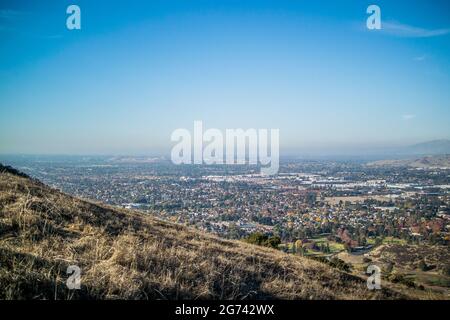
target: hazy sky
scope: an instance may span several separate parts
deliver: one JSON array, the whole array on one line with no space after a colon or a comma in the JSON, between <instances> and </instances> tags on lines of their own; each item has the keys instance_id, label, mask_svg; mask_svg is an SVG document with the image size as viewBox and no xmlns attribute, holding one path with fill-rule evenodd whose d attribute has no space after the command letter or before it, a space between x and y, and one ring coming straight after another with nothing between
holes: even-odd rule
<instances>
[{"instance_id":1,"label":"hazy sky","mask_svg":"<svg viewBox=\"0 0 450 320\"><path fill-rule=\"evenodd\" d=\"M394 146L450 137L450 1L338 1L267 1L175 0L155 1L2 1L0 5L0 153L53 153L62 154L143 153L168 152L173 144L170 140L170 133L177 128L192 129L194 120L202 120L206 128L280 128L281 150L334 149L355 149L365 147ZM366 9L371 3L381 6L382 30L376 31L366 29ZM71 3L81 7L82 30L66 29L66 8Z\"/></svg>"}]
</instances>

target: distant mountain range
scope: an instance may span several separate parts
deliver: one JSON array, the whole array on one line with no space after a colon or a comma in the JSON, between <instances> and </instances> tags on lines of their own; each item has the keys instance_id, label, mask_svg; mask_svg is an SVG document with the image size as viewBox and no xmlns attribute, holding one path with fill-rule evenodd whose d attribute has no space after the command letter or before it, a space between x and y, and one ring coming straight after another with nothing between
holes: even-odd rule
<instances>
[{"instance_id":1,"label":"distant mountain range","mask_svg":"<svg viewBox=\"0 0 450 320\"><path fill-rule=\"evenodd\" d=\"M450 154L450 139L442 139L440 140L433 140L411 145L391 147L374 147L370 146L352 147L336 147L324 149L316 148L318 149L286 150L282 150L282 154L287 157L291 157L303 159L326 159L330 160L353 159L366 160L370 161L390 159L408 159L436 155L445 155Z\"/></svg>"},{"instance_id":2,"label":"distant mountain range","mask_svg":"<svg viewBox=\"0 0 450 320\"><path fill-rule=\"evenodd\" d=\"M389 160L382 160L371 162L366 165L371 166L387 166L402 167L425 168L450 168L450 155L433 155L424 157L411 159Z\"/></svg>"},{"instance_id":3,"label":"distant mountain range","mask_svg":"<svg viewBox=\"0 0 450 320\"><path fill-rule=\"evenodd\" d=\"M415 155L439 155L450 154L450 140L444 139L440 140L436 140L420 143L405 147L399 150L400 153Z\"/></svg>"}]
</instances>

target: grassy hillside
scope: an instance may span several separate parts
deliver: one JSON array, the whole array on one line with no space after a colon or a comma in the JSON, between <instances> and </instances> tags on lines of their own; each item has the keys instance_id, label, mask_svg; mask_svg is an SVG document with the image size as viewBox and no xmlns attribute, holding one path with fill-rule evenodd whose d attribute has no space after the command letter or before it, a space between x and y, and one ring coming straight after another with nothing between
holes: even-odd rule
<instances>
[{"instance_id":1,"label":"grassy hillside","mask_svg":"<svg viewBox=\"0 0 450 320\"><path fill-rule=\"evenodd\" d=\"M0 277L0 299L237 299L396 299L406 297L389 289L374 292L367 289L364 280L337 270L319 262L236 241L228 241L178 225L161 221L138 212L122 210L77 199L54 190L15 171L0 166ZM68 276L65 271L69 265L78 265L81 269L81 290L68 290L65 283Z\"/></svg>"}]
</instances>

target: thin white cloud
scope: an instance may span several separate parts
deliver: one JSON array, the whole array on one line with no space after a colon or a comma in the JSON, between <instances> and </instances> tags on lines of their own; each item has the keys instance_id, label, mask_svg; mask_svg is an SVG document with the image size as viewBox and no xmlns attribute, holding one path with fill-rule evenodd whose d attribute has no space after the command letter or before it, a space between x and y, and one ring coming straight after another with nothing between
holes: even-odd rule
<instances>
[{"instance_id":1,"label":"thin white cloud","mask_svg":"<svg viewBox=\"0 0 450 320\"><path fill-rule=\"evenodd\" d=\"M404 114L403 116L402 114L402 119L408 121L406 120L411 120L415 118L417 116L413 114Z\"/></svg>"},{"instance_id":2,"label":"thin white cloud","mask_svg":"<svg viewBox=\"0 0 450 320\"><path fill-rule=\"evenodd\" d=\"M420 38L434 37L447 35L450 34L450 28L436 29L426 29L422 28L390 21L386 22L382 21L382 31L388 34L401 37Z\"/></svg>"}]
</instances>

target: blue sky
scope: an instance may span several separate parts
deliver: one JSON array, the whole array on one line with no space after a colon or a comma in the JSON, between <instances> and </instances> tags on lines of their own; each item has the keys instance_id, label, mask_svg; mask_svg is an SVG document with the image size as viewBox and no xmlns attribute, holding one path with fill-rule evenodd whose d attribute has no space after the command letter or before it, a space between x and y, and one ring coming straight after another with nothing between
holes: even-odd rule
<instances>
[{"instance_id":1,"label":"blue sky","mask_svg":"<svg viewBox=\"0 0 450 320\"><path fill-rule=\"evenodd\" d=\"M202 120L206 128L280 128L281 151L300 152L307 150L360 150L409 144L436 139L450 139L450 5L447 1L299 1L245 1L197 0L134 1L0 1L0 153L77 154L135 154L168 153L171 147L170 133L177 128L192 129L194 120ZM380 5L382 17L382 30L366 30L366 8L371 4ZM81 7L82 30L66 29L66 7L75 3Z\"/></svg>"}]
</instances>

